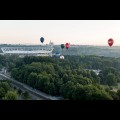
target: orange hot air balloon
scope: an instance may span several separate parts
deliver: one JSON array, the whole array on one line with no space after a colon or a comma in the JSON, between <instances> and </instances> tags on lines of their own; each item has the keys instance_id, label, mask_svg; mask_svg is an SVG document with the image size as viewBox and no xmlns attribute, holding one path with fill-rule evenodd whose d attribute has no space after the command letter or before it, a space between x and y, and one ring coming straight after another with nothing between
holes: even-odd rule
<instances>
[{"instance_id":1,"label":"orange hot air balloon","mask_svg":"<svg viewBox=\"0 0 120 120\"><path fill-rule=\"evenodd\" d=\"M111 37L108 41L109 46L111 47L113 45L114 41Z\"/></svg>"}]
</instances>

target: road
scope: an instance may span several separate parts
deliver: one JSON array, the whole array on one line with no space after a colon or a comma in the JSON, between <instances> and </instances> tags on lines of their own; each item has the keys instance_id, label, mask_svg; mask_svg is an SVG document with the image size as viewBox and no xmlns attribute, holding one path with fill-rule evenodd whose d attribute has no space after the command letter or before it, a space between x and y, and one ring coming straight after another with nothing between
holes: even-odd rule
<instances>
[{"instance_id":1,"label":"road","mask_svg":"<svg viewBox=\"0 0 120 120\"><path fill-rule=\"evenodd\" d=\"M46 100L46 99L42 97L30 92L22 87L17 87L19 86L12 83L9 84L14 88L15 87L16 87L15 91L19 90L19 88L22 92L22 93L26 91L29 93L29 97L30 99L28 100ZM19 99L20 100L25 100L20 94Z\"/></svg>"},{"instance_id":2,"label":"road","mask_svg":"<svg viewBox=\"0 0 120 120\"><path fill-rule=\"evenodd\" d=\"M31 96L33 100L61 100L61 98L57 97L51 96L38 90L34 89L31 87L25 84L19 82L9 76L2 73L0 73L0 75L3 79L4 78L11 80L13 85L15 85L15 86L20 88L20 89L24 91L28 91L30 95L30 98Z\"/></svg>"}]
</instances>

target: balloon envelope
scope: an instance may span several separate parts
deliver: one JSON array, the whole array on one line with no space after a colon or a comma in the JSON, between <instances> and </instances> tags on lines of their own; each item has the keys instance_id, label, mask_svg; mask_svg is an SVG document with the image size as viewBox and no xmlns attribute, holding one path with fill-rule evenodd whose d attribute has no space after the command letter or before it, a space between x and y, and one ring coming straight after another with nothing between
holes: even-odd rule
<instances>
[{"instance_id":1,"label":"balloon envelope","mask_svg":"<svg viewBox=\"0 0 120 120\"><path fill-rule=\"evenodd\" d=\"M60 56L60 59L64 59L64 56Z\"/></svg>"},{"instance_id":2,"label":"balloon envelope","mask_svg":"<svg viewBox=\"0 0 120 120\"><path fill-rule=\"evenodd\" d=\"M111 47L113 45L114 41L111 37L108 41L109 46Z\"/></svg>"},{"instance_id":3,"label":"balloon envelope","mask_svg":"<svg viewBox=\"0 0 120 120\"><path fill-rule=\"evenodd\" d=\"M44 41L44 38L42 37L41 36L40 40L43 44Z\"/></svg>"},{"instance_id":4,"label":"balloon envelope","mask_svg":"<svg viewBox=\"0 0 120 120\"><path fill-rule=\"evenodd\" d=\"M62 50L65 46L64 44L61 44L61 45Z\"/></svg>"},{"instance_id":5,"label":"balloon envelope","mask_svg":"<svg viewBox=\"0 0 120 120\"><path fill-rule=\"evenodd\" d=\"M66 49L70 48L70 43L66 43L65 45Z\"/></svg>"}]
</instances>

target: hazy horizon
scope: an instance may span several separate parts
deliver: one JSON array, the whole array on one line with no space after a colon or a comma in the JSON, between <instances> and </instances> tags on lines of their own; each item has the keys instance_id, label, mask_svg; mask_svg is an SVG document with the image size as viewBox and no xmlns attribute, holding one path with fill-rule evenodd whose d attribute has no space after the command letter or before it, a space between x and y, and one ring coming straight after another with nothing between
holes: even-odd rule
<instances>
[{"instance_id":1,"label":"hazy horizon","mask_svg":"<svg viewBox=\"0 0 120 120\"><path fill-rule=\"evenodd\" d=\"M120 34L119 36L120 30L120 20L0 20L0 44L27 44L42 45L42 43L40 41L40 37L44 37L45 40L43 44L49 44L50 40L55 44L57 45L62 44L66 44L64 43L69 42L70 44L79 45L85 45L104 46L108 46L108 44L107 42L109 38L113 38L114 40L114 45L112 46L120 46Z\"/></svg>"}]
</instances>

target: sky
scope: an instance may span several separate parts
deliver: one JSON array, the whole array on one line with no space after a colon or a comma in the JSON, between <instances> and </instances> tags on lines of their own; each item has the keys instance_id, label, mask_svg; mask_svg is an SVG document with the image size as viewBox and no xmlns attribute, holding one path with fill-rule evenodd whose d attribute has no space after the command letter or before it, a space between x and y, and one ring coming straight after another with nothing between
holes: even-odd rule
<instances>
[{"instance_id":1,"label":"sky","mask_svg":"<svg viewBox=\"0 0 120 120\"><path fill-rule=\"evenodd\" d=\"M114 42L114 46L120 46L120 20L0 20L0 44L35 44L40 45L42 44L40 41L40 37L44 37L45 40L43 44L49 44L50 40L55 44L64 44L68 42L68 43L78 45L102 45L107 46L108 44L108 40L109 38L113 38Z\"/></svg>"}]
</instances>

